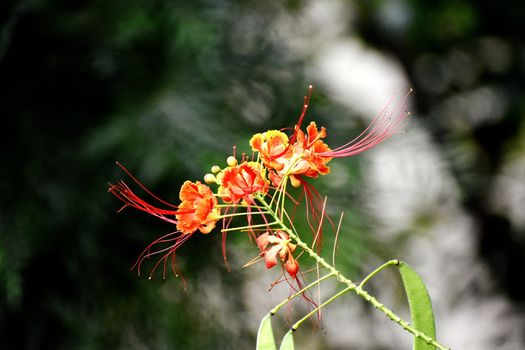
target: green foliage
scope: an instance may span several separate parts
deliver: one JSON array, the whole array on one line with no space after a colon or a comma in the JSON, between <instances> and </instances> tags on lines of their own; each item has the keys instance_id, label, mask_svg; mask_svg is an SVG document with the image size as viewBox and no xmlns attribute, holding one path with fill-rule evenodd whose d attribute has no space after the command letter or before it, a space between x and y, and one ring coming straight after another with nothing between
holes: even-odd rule
<instances>
[{"instance_id":1,"label":"green foliage","mask_svg":"<svg viewBox=\"0 0 525 350\"><path fill-rule=\"evenodd\" d=\"M262 320L258 332L257 337L257 341L256 350L276 350L276 346L271 323L271 314L267 314Z\"/></svg>"},{"instance_id":2,"label":"green foliage","mask_svg":"<svg viewBox=\"0 0 525 350\"><path fill-rule=\"evenodd\" d=\"M293 330L289 330L284 336L280 347L279 350L294 350L294 345Z\"/></svg>"},{"instance_id":3,"label":"green foliage","mask_svg":"<svg viewBox=\"0 0 525 350\"><path fill-rule=\"evenodd\" d=\"M416 329L434 340L436 336L433 310L430 298L428 292L424 283L420 277L414 269L404 262L399 262L399 271L402 278L407 297L409 302L412 324ZM414 350L431 350L436 348L428 343L423 339L419 337L414 337Z\"/></svg>"}]
</instances>

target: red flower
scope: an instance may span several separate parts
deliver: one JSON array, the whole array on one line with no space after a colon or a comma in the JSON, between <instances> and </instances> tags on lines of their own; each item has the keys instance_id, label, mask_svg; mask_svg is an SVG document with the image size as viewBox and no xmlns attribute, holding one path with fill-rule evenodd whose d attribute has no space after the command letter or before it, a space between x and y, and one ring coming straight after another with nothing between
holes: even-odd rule
<instances>
[{"instance_id":1,"label":"red flower","mask_svg":"<svg viewBox=\"0 0 525 350\"><path fill-rule=\"evenodd\" d=\"M130 206L160 218L165 221L176 225L178 230L184 234L189 234L198 230L203 233L209 233L214 227L219 218L220 213L217 207L218 203L210 188L198 181L194 183L186 181L181 188L179 196L182 202L179 206L175 206L155 196L144 187L145 190L157 200L172 208L170 209L163 209L148 203L135 194L122 180L117 185L110 185L109 191L126 204L120 210Z\"/></svg>"},{"instance_id":2,"label":"red flower","mask_svg":"<svg viewBox=\"0 0 525 350\"><path fill-rule=\"evenodd\" d=\"M208 233L215 227L220 215L217 200L209 187L199 182L193 183L187 180L182 186L179 195L181 202L180 206L175 206L161 199L152 193L143 185L126 169L121 165L117 163L138 185L157 201L168 207L166 210L148 203L137 195L122 181L115 185L110 185L109 191L125 203L121 210L129 206L148 213L177 226L177 231L171 232L156 239L143 250L133 268L137 267L139 274L142 262L147 258L160 254L161 257L152 269L150 277L158 267L162 262L165 274L167 261L171 257L172 268L175 274L179 276L175 266L175 251L198 230L202 233Z\"/></svg>"},{"instance_id":3,"label":"red flower","mask_svg":"<svg viewBox=\"0 0 525 350\"><path fill-rule=\"evenodd\" d=\"M298 130L297 135L297 140L294 145L294 153L300 154L300 159L306 161L308 165L304 173L296 173L309 177L316 178L319 174L324 175L328 174L331 169L325 165L333 158L327 156L321 155L330 151L330 148L321 140L326 137L326 131L323 126L319 132L315 122L311 122L307 128L307 132L306 136L302 130Z\"/></svg>"},{"instance_id":4,"label":"red flower","mask_svg":"<svg viewBox=\"0 0 525 350\"><path fill-rule=\"evenodd\" d=\"M308 126L306 135L301 129L297 128L294 137L295 141L291 148L291 152L285 152L282 157L274 161L285 165L280 169L276 169L268 174L274 185L278 185L285 176L289 177L291 182L294 187L299 187L301 183L300 178L303 176L313 178L317 178L319 174L324 175L330 173L330 168L326 164L333 158L324 154L331 149L321 140L326 137L326 131L324 127L319 131L315 122L311 122Z\"/></svg>"},{"instance_id":5,"label":"red flower","mask_svg":"<svg viewBox=\"0 0 525 350\"><path fill-rule=\"evenodd\" d=\"M218 181L220 185L218 190L218 194L225 203L238 203L241 199L248 204L254 204L253 194L258 193L264 194L267 193L269 185L269 181L264 178L264 169L260 163L252 162L244 162L238 165L224 169L218 176Z\"/></svg>"},{"instance_id":6,"label":"red flower","mask_svg":"<svg viewBox=\"0 0 525 350\"><path fill-rule=\"evenodd\" d=\"M217 207L218 203L216 198L208 186L203 184L198 181L194 183L187 181L181 187L179 197L182 202L179 206L179 211L176 215L177 223L177 229L185 234L189 234L198 230L202 233L206 234L212 231L219 217L220 213Z\"/></svg>"},{"instance_id":7,"label":"red flower","mask_svg":"<svg viewBox=\"0 0 525 350\"><path fill-rule=\"evenodd\" d=\"M274 234L267 232L259 236L256 240L257 244L262 256L264 257L267 269L271 268L277 264L277 257L280 260L284 268L292 278L295 278L299 269L299 263L293 258L293 253L296 249L296 245L292 243L287 234L282 231L278 231Z\"/></svg>"}]
</instances>

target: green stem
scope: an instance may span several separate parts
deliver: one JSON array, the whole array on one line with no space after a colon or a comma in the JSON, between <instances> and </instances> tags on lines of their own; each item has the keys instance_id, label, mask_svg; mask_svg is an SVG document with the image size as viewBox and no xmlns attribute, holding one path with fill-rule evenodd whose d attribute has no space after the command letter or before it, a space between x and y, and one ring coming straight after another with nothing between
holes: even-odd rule
<instances>
[{"instance_id":1,"label":"green stem","mask_svg":"<svg viewBox=\"0 0 525 350\"><path fill-rule=\"evenodd\" d=\"M439 343L434 339L430 337L424 333L419 331L413 327L407 322L403 320L398 316L391 310L386 307L381 303L374 297L370 295L367 291L363 290L360 286L352 290L361 297L371 304L376 308L384 313L388 317L393 321L400 325L404 329L409 332L413 334L415 337L423 339L426 343L435 347L440 350L450 350L450 348L444 346Z\"/></svg>"},{"instance_id":2,"label":"green stem","mask_svg":"<svg viewBox=\"0 0 525 350\"><path fill-rule=\"evenodd\" d=\"M385 263L376 269L368 275L360 282L359 286L362 288L363 288L366 283L379 272L383 269L389 266L398 266L399 264L399 260L395 259L393 260L391 260Z\"/></svg>"},{"instance_id":3,"label":"green stem","mask_svg":"<svg viewBox=\"0 0 525 350\"><path fill-rule=\"evenodd\" d=\"M292 331L296 331L300 325L314 314L316 313L322 308L326 306L336 299L352 289L351 287L347 287L331 297L331 298L327 300L317 307L310 312L301 319L294 324L291 329Z\"/></svg>"},{"instance_id":4,"label":"green stem","mask_svg":"<svg viewBox=\"0 0 525 350\"><path fill-rule=\"evenodd\" d=\"M413 327L407 322L403 320L392 311L361 287L343 275L334 267L328 263L298 237L295 231L291 230L276 214L272 208L266 203L263 197L259 196L256 197L259 201L268 211L282 231L288 234L290 238L292 238L300 248L316 261L319 265L325 268L332 274L342 283L347 285L349 289L381 311L389 318L393 321L398 324L404 329L415 336L415 337L423 339L426 343L435 347L440 350L450 350L450 349L442 345L432 338ZM373 272L371 277L383 267L381 267ZM392 260L391 265L396 260Z\"/></svg>"},{"instance_id":5,"label":"green stem","mask_svg":"<svg viewBox=\"0 0 525 350\"><path fill-rule=\"evenodd\" d=\"M334 276L332 273L330 273L316 280L307 286L303 288L289 297L284 300L273 308L270 312L271 317L272 316L277 313L280 308L286 304L291 300L296 297L302 294L309 289L318 284L324 280Z\"/></svg>"}]
</instances>

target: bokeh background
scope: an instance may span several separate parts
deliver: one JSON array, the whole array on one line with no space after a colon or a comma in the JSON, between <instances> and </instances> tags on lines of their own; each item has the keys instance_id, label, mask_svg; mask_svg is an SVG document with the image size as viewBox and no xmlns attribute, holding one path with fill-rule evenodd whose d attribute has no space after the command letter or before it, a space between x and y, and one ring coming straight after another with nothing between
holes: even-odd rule
<instances>
[{"instance_id":1,"label":"bokeh background","mask_svg":"<svg viewBox=\"0 0 525 350\"><path fill-rule=\"evenodd\" d=\"M435 308L439 340L455 349L523 349L525 345L525 42L525 3L518 1L454 1L427 2L410 0L342 1L220 1L128 0L98 1L20 0L0 3L0 113L2 120L0 203L0 349L253 349L258 322L275 302L287 294L287 287L267 291L277 272L255 265L244 270L241 266L258 252L242 233L228 238L230 272L223 266L219 234L196 235L179 250L178 259L189 289L183 294L181 280L173 276L138 277L130 268L141 251L154 238L173 229L168 224L131 210L115 214L121 204L107 192L107 183L126 178L114 161L119 160L154 192L175 203L182 181L200 179L214 163L222 165L234 146L246 152L252 133L294 125L309 84L315 85L307 119L328 127L328 143L334 147L353 137L393 98L413 88L408 107L412 114L403 131L381 145L354 158L332 161L332 175L315 183L328 198L328 211L336 216L345 210L337 259L338 266L356 280L387 259L400 258L414 266L426 280ZM349 295L326 309L322 325L308 324L297 335L299 349L409 349L411 336L359 300ZM403 292L395 275L384 272L369 285L372 292L406 316ZM283 335L287 321L299 318L304 307L299 303L275 319L276 335Z\"/></svg>"}]
</instances>

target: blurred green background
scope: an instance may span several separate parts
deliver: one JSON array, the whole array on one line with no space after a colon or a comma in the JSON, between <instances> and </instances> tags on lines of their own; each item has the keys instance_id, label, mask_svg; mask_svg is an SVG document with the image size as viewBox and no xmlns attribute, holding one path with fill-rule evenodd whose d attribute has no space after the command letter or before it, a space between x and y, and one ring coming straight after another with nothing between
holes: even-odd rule
<instances>
[{"instance_id":1,"label":"blurred green background","mask_svg":"<svg viewBox=\"0 0 525 350\"><path fill-rule=\"evenodd\" d=\"M470 252L491 282L489 289L470 283L459 300L497 295L516 312L523 311L525 296L525 83L525 5L520 1L321 1L97 1L22 0L0 3L0 113L3 127L0 196L0 349L253 349L258 321L264 315L251 309L257 302L247 284L256 272L265 274L257 285L264 294L276 274L257 267L242 270L241 266L257 253L244 236L231 237L228 242L232 271L227 272L222 261L219 234L196 235L179 250L178 260L190 289L183 294L180 280L170 275L164 281L160 273L151 281L129 269L148 242L172 229L168 224L129 209L116 215L120 203L107 192L107 184L126 177L114 163L118 159L154 192L176 204L179 187L185 179L201 179L213 163L223 165L233 146L249 153L247 142L253 133L294 124L309 83L315 86L307 119L335 128L330 145L340 144L364 127L367 117L334 97L327 78L313 72L331 37L355 42L394 62L407 81L396 89L414 88L409 109L415 114L406 127L409 135L413 123L426 134L455 186L453 196L458 207L472 223ZM359 280L367 262L403 256L402 246L432 225L435 214L431 210L415 218L412 225L389 242L374 234L374 214L366 204L366 162L357 157L341 161L338 170L348 180L338 188L328 180L318 181L321 192L329 194L335 208L352 208L346 215L347 233L341 238L338 259L341 268ZM330 326L326 332L304 333L312 348L348 348L329 342L340 330ZM517 339L506 342L510 329L502 329L485 348L510 348L524 342L525 329L521 321ZM397 342L387 346L370 338L353 346L360 349L397 349ZM340 64L350 67L361 64L359 55ZM422 254L431 261L436 240ZM452 270L457 267L454 260L436 262ZM446 338L454 342L459 336L449 329ZM380 111L388 100L378 100L374 110ZM339 16L331 18L328 10L336 5ZM473 325L456 321L454 330ZM368 86L369 81L352 81L353 86ZM439 319L447 321L447 312L438 310ZM429 287L432 296L445 291Z\"/></svg>"}]
</instances>

